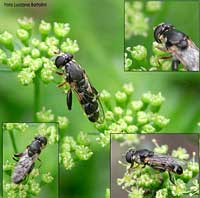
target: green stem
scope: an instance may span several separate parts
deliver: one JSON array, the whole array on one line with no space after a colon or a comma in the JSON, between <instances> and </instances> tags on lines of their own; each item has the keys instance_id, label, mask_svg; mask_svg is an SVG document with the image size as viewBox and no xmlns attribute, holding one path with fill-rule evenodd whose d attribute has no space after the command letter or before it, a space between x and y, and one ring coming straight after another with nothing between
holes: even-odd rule
<instances>
[{"instance_id":1,"label":"green stem","mask_svg":"<svg viewBox=\"0 0 200 198\"><path fill-rule=\"evenodd\" d=\"M11 139L12 145L15 153L18 153L18 150L16 145L14 136L13 131L9 131L9 135Z\"/></svg>"},{"instance_id":2,"label":"green stem","mask_svg":"<svg viewBox=\"0 0 200 198\"><path fill-rule=\"evenodd\" d=\"M39 110L40 106L40 83L39 78L37 73L36 72L36 76L34 80L34 120L36 123L37 119L36 114Z\"/></svg>"}]
</instances>

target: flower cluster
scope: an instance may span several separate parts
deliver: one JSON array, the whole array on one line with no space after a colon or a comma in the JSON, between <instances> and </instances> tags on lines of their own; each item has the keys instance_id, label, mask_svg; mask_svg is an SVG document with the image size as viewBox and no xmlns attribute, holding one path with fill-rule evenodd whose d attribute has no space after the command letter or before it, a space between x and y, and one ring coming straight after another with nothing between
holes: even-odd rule
<instances>
[{"instance_id":1,"label":"flower cluster","mask_svg":"<svg viewBox=\"0 0 200 198\"><path fill-rule=\"evenodd\" d=\"M90 140L88 134L83 132L80 132L76 140L72 137L70 136L66 136L64 137L61 145L60 156L60 161L64 166L66 170L69 170L75 166L75 162L82 160L88 160L93 154L93 153L90 148Z\"/></svg>"},{"instance_id":2,"label":"flower cluster","mask_svg":"<svg viewBox=\"0 0 200 198\"><path fill-rule=\"evenodd\" d=\"M116 92L113 99L108 91L104 90L100 93L100 99L104 106L105 118L103 123L97 123L95 126L99 132L101 132L97 139L97 140L103 147L109 144L110 138L110 133L149 133L158 132L165 128L169 122L169 119L163 116L158 113L165 99L160 93L156 94L152 94L150 91L143 94L139 100L133 100L132 96L134 92L134 86L130 83L128 84L124 84L121 90Z\"/></svg>"},{"instance_id":3,"label":"flower cluster","mask_svg":"<svg viewBox=\"0 0 200 198\"><path fill-rule=\"evenodd\" d=\"M125 38L127 39L134 35L138 35L145 36L146 38L149 27L149 23L148 25L149 19L144 13L143 10L144 10L149 14L155 13L161 9L161 2L157 1L150 1L144 4L144 2L136 1L131 2L127 1L125 1Z\"/></svg>"},{"instance_id":4,"label":"flower cluster","mask_svg":"<svg viewBox=\"0 0 200 198\"><path fill-rule=\"evenodd\" d=\"M8 181L8 182L3 181L3 186L4 196L10 198L18 198L18 197L22 198L26 198L32 196L38 196L41 190L41 186L52 182L54 178L53 178L49 172L47 173L43 173L41 174L38 168L34 168L30 174L29 175L28 179L19 184L16 184ZM3 166L3 170L7 177L11 178L11 174L14 168L15 164L8 161L7 160Z\"/></svg>"},{"instance_id":5,"label":"flower cluster","mask_svg":"<svg viewBox=\"0 0 200 198\"><path fill-rule=\"evenodd\" d=\"M132 47L128 47L126 48L125 57L125 70L128 71L170 71L171 69L171 60L166 60L160 59L161 57L166 55L166 53L157 48L160 47L161 47L162 44L158 44L157 42L153 42L152 47L153 55L151 55L149 61L147 58L147 50L145 46L141 45L134 46ZM180 67L180 71L184 70L184 68L182 67Z\"/></svg>"},{"instance_id":6,"label":"flower cluster","mask_svg":"<svg viewBox=\"0 0 200 198\"><path fill-rule=\"evenodd\" d=\"M175 180L175 185L170 180L167 171L163 172L162 173L148 166L139 165L133 169L135 170L130 172L130 164L126 165L119 161L120 165L126 166L126 171L123 178L118 178L117 183L124 190L128 191L128 197L131 198L139 197L144 198L151 196L158 198L177 197L181 197L185 195L188 197L198 196L199 192L199 187L197 177L199 171L199 167L198 162L195 161L195 153L193 153L193 157L191 159L185 148L178 147L177 149L172 151L171 156L177 159L182 160L187 160L187 164L184 168L183 174L179 175L172 173ZM154 152L161 154L168 154L168 145L163 145L159 146L154 138L152 141L155 145Z\"/></svg>"},{"instance_id":7,"label":"flower cluster","mask_svg":"<svg viewBox=\"0 0 200 198\"><path fill-rule=\"evenodd\" d=\"M61 51L64 52L68 52L73 54L77 52L79 48L76 40L71 40L68 36L70 29L69 23L60 23L54 22L53 24L46 22L43 19L40 23L38 29L40 34L40 38L32 34L34 27L34 21L30 18L17 19L19 27L16 32L18 40L13 37L15 36L6 31L0 34L0 42L1 46L0 53L0 63L8 65L11 70L18 72L18 79L22 85L28 85L33 82L34 78L39 77L44 83L48 83L54 81L54 75L56 67L51 59L57 54Z\"/></svg>"},{"instance_id":8,"label":"flower cluster","mask_svg":"<svg viewBox=\"0 0 200 198\"><path fill-rule=\"evenodd\" d=\"M69 122L67 117L65 116L58 116L56 117L53 113L51 109L47 109L44 107L42 107L41 111L40 111L36 113L37 119L37 121L42 122L58 122L58 127L61 129L66 129L68 126Z\"/></svg>"},{"instance_id":9,"label":"flower cluster","mask_svg":"<svg viewBox=\"0 0 200 198\"><path fill-rule=\"evenodd\" d=\"M93 154L93 153L90 147L90 138L88 134L81 131L76 138L76 140L74 137L70 136L64 136L60 141L60 149L59 158L61 163L62 163L66 170L70 170L71 169L75 166L75 162L82 160L88 160ZM67 117L63 116L55 116L52 111L51 109L46 109L44 106L41 111L37 113L37 120L41 122L58 122L58 126L62 131L68 127L69 123ZM53 126L49 126L49 127L45 124L41 124L37 129L41 132L39 133L48 137L49 144L50 143L54 143L58 141L58 137L55 132L55 128Z\"/></svg>"},{"instance_id":10,"label":"flower cluster","mask_svg":"<svg viewBox=\"0 0 200 198\"><path fill-rule=\"evenodd\" d=\"M4 123L3 125L3 129L5 132L14 131L12 130L20 132L24 132L28 129L29 125L26 123Z\"/></svg>"}]
</instances>

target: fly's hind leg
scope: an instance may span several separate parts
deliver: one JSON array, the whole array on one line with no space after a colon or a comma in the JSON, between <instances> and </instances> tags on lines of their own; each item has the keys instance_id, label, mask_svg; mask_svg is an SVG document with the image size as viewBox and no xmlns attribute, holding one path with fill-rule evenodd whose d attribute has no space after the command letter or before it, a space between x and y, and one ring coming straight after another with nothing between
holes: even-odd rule
<instances>
[{"instance_id":1,"label":"fly's hind leg","mask_svg":"<svg viewBox=\"0 0 200 198\"><path fill-rule=\"evenodd\" d=\"M72 106L72 91L70 88L67 93L66 101L67 103L68 110L71 110Z\"/></svg>"},{"instance_id":2,"label":"fly's hind leg","mask_svg":"<svg viewBox=\"0 0 200 198\"><path fill-rule=\"evenodd\" d=\"M175 179L174 178L168 170L169 178L173 185L174 184L175 186Z\"/></svg>"},{"instance_id":3,"label":"fly's hind leg","mask_svg":"<svg viewBox=\"0 0 200 198\"><path fill-rule=\"evenodd\" d=\"M173 71L177 71L178 70L178 66L180 63L180 61L176 59L172 61L172 69Z\"/></svg>"},{"instance_id":4,"label":"fly's hind leg","mask_svg":"<svg viewBox=\"0 0 200 198\"><path fill-rule=\"evenodd\" d=\"M38 168L40 168L42 164L42 162L40 158L37 158L37 159L40 163Z\"/></svg>"}]
</instances>

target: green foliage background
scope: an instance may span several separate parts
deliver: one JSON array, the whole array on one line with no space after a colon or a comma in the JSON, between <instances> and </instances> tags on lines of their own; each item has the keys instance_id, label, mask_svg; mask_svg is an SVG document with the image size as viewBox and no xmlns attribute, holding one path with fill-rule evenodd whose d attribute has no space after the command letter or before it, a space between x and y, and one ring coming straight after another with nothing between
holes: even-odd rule
<instances>
[{"instance_id":1,"label":"green foliage background","mask_svg":"<svg viewBox=\"0 0 200 198\"><path fill-rule=\"evenodd\" d=\"M124 35L123 12L124 2L120 0L104 0L100 1L86 0L63 1L59 0L57 1L47 1L49 7L37 9L5 8L1 3L0 12L0 31L7 30L14 33L17 27L16 19L23 16L32 17L37 20L43 19L50 22L68 22L71 26L71 30L70 37L77 40L81 50L76 54L76 59L86 71L92 83L99 91L105 89L114 94L124 82L132 82L135 88L135 98L137 98L146 91L150 90L157 93L161 91L166 100L160 112L170 118L170 123L164 132L189 132L200 131L197 127L197 123L200 119L200 73L124 73L123 68L123 51ZM60 168L60 191L61 197L66 197L75 198L80 196L90 198L96 197L100 198L105 196L105 190L109 185L109 150L101 149L96 149L93 156L90 160L80 163L71 171L66 172L64 169ZM12 122L25 121L33 121L33 86L24 87L17 82L16 74L12 72L0 71L0 96L1 100L0 105L0 120ZM95 132L92 125L83 114L75 95L71 112L67 111L65 100L65 95L51 83L47 85L41 84L41 98L40 105L52 109L55 114L60 115L65 115L69 118L70 124L68 130L64 132L69 135L74 135L81 130L87 132ZM173 9L177 11L175 19L185 24L182 18L182 13L193 12L192 7L186 6L181 7L176 4ZM164 7L158 16L163 19L166 14L171 15L171 10ZM152 35L149 35L147 39L149 44L152 40ZM48 157L52 160L52 155ZM194 29L193 26L189 29ZM3 71L4 66L1 66Z\"/></svg>"}]
</instances>

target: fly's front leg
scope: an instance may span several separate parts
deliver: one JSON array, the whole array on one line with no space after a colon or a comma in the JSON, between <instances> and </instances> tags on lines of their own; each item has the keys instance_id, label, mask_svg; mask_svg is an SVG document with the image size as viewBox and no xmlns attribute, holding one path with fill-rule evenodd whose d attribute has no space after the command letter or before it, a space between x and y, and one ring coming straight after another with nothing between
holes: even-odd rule
<instances>
[{"instance_id":1,"label":"fly's front leg","mask_svg":"<svg viewBox=\"0 0 200 198\"><path fill-rule=\"evenodd\" d=\"M18 157L19 158L23 156L23 153L17 153L13 155L13 160L17 161L18 162L19 161Z\"/></svg>"},{"instance_id":2,"label":"fly's front leg","mask_svg":"<svg viewBox=\"0 0 200 198\"><path fill-rule=\"evenodd\" d=\"M71 110L72 106L72 91L70 88L67 93L67 97L66 98L68 110Z\"/></svg>"},{"instance_id":3,"label":"fly's front leg","mask_svg":"<svg viewBox=\"0 0 200 198\"><path fill-rule=\"evenodd\" d=\"M170 56L162 56L164 57L159 56L157 59L159 66L161 66L160 60L167 60L172 58L171 54Z\"/></svg>"},{"instance_id":4,"label":"fly's front leg","mask_svg":"<svg viewBox=\"0 0 200 198\"><path fill-rule=\"evenodd\" d=\"M168 171L169 176L170 180L172 183L173 184L175 185L175 182L174 177L172 177L171 173Z\"/></svg>"},{"instance_id":5,"label":"fly's front leg","mask_svg":"<svg viewBox=\"0 0 200 198\"><path fill-rule=\"evenodd\" d=\"M55 71L57 72L55 73L61 76L63 76L65 74L62 72Z\"/></svg>"},{"instance_id":6,"label":"fly's front leg","mask_svg":"<svg viewBox=\"0 0 200 198\"><path fill-rule=\"evenodd\" d=\"M129 166L128 173L130 174L132 167L133 169L134 163L135 162L132 162L130 168Z\"/></svg>"},{"instance_id":7,"label":"fly's front leg","mask_svg":"<svg viewBox=\"0 0 200 198\"><path fill-rule=\"evenodd\" d=\"M63 86L68 82L65 81L61 83L56 86L59 87L59 88Z\"/></svg>"}]
</instances>

